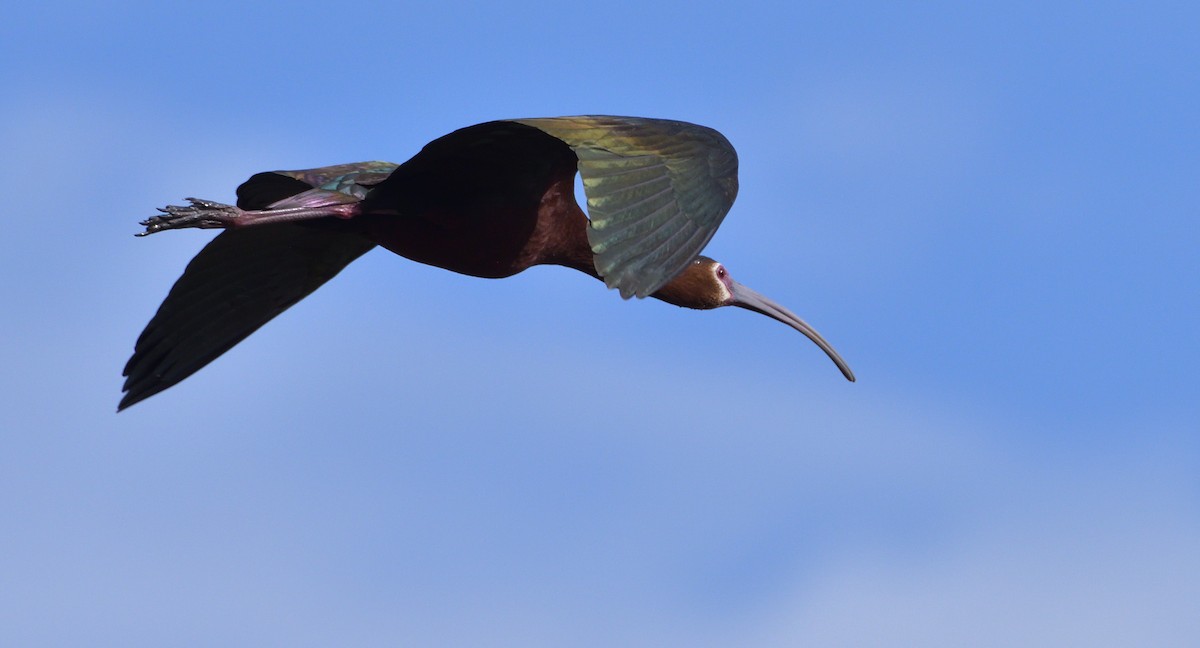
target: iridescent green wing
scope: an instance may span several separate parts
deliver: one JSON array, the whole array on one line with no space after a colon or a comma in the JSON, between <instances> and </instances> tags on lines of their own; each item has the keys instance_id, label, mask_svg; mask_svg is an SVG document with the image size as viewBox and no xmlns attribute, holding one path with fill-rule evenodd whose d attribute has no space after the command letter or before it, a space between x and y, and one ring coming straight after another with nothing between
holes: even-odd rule
<instances>
[{"instance_id":1,"label":"iridescent green wing","mask_svg":"<svg viewBox=\"0 0 1200 648\"><path fill-rule=\"evenodd\" d=\"M379 161L334 165L315 169L291 171L276 171L272 173L300 180L317 190L334 191L349 195L361 200L370 188L387 178L398 166L394 163Z\"/></svg>"},{"instance_id":2,"label":"iridescent green wing","mask_svg":"<svg viewBox=\"0 0 1200 648\"><path fill-rule=\"evenodd\" d=\"M648 296L685 269L707 244L734 202L738 188L736 152L724 136L712 129L681 121L613 116L584 116L511 120L540 129L569 145L577 156L591 223L588 234L597 270L609 287L619 289L623 298Z\"/></svg>"}]
</instances>

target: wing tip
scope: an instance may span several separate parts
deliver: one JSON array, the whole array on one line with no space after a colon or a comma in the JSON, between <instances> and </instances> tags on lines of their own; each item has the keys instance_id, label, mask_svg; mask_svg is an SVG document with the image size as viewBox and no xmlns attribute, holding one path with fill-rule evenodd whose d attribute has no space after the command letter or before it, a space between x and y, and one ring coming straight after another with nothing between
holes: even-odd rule
<instances>
[{"instance_id":1,"label":"wing tip","mask_svg":"<svg viewBox=\"0 0 1200 648\"><path fill-rule=\"evenodd\" d=\"M150 392L140 391L132 391L124 393L118 404L116 412L119 413L162 390L155 390Z\"/></svg>"},{"instance_id":2,"label":"wing tip","mask_svg":"<svg viewBox=\"0 0 1200 648\"><path fill-rule=\"evenodd\" d=\"M151 371L138 371L136 365L125 371L126 379L121 391L123 392L117 408L118 413L178 383L180 381L168 382L163 381ZM133 365L144 357L136 352L130 360L130 364Z\"/></svg>"}]
</instances>

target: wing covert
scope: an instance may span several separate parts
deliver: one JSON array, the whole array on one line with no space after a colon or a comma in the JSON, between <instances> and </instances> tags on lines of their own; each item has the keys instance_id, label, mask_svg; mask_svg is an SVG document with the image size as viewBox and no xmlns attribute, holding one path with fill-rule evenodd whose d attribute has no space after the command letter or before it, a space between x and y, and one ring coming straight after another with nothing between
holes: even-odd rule
<instances>
[{"instance_id":1,"label":"wing covert","mask_svg":"<svg viewBox=\"0 0 1200 648\"><path fill-rule=\"evenodd\" d=\"M704 249L732 205L737 193L737 159L735 150L718 131L682 121L612 116L583 116L511 120L540 129L564 142L574 150L585 191L590 221L588 239L595 256L596 269L609 287L619 289L623 298L648 296L681 272Z\"/></svg>"}]
</instances>

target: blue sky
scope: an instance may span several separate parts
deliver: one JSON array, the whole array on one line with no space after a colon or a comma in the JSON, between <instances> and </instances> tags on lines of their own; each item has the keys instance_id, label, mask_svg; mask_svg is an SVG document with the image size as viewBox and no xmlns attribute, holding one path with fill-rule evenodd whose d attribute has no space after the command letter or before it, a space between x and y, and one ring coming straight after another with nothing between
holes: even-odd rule
<instances>
[{"instance_id":1,"label":"blue sky","mask_svg":"<svg viewBox=\"0 0 1200 648\"><path fill-rule=\"evenodd\" d=\"M0 266L0 384L7 395L0 420L0 645L955 646L1193 646L1200 640L1200 407L1197 403L1200 165L1199 10L1189 3L633 3L576 4L226 3L36 3L0 23L0 172L8 181ZM117 416L121 369L140 330L209 232L185 231L134 239L138 220L188 195L226 201L252 172L374 159L404 160L437 135L488 119L584 113L684 118L722 130L742 159L739 201L708 249L736 278L799 312L831 341L860 377L852 386L812 344L788 328L744 311L696 313L653 302L627 302L579 272L543 267L500 282L459 276L376 251L191 379Z\"/></svg>"}]
</instances>

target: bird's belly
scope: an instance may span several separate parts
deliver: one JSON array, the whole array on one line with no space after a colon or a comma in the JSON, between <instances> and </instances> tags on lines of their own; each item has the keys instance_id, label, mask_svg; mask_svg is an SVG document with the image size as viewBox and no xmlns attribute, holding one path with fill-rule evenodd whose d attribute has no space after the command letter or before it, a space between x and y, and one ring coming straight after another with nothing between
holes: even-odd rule
<instances>
[{"instance_id":1,"label":"bird's belly","mask_svg":"<svg viewBox=\"0 0 1200 648\"><path fill-rule=\"evenodd\" d=\"M406 216L374 216L367 221L367 234L379 245L411 260L467 275L488 278L502 278L516 274L530 266L529 260L523 252L533 226L532 222L526 227L512 219L473 219L469 222L448 218L431 219Z\"/></svg>"}]
</instances>

